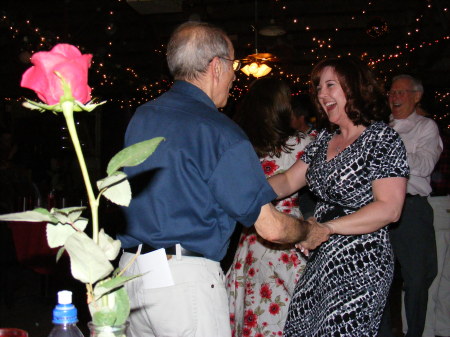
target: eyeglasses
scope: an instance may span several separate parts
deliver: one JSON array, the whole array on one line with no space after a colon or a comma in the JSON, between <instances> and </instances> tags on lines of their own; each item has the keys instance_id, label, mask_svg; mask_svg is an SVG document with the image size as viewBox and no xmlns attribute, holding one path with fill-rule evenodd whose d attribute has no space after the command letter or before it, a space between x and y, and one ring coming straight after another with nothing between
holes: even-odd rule
<instances>
[{"instance_id":1,"label":"eyeglasses","mask_svg":"<svg viewBox=\"0 0 450 337\"><path fill-rule=\"evenodd\" d=\"M236 59L236 60L229 59L221 56L216 56L222 59L227 60L231 62L232 62L232 66L234 71L239 71L241 67L242 64L241 61Z\"/></svg>"},{"instance_id":2,"label":"eyeglasses","mask_svg":"<svg viewBox=\"0 0 450 337\"><path fill-rule=\"evenodd\" d=\"M388 91L387 94L389 96L395 96L395 95L399 97L403 97L407 94L405 93L413 92L417 92L417 90L390 90L392 91Z\"/></svg>"}]
</instances>

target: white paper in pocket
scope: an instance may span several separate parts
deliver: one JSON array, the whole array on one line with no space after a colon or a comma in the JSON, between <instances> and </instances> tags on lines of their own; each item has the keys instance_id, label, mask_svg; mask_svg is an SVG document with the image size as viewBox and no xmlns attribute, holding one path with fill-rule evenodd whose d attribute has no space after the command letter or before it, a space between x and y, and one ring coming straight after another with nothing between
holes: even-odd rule
<instances>
[{"instance_id":1,"label":"white paper in pocket","mask_svg":"<svg viewBox=\"0 0 450 337\"><path fill-rule=\"evenodd\" d=\"M141 255L137 258L137 261L139 269L142 274L142 278L144 289L149 289L173 286L174 284L173 278L171 273L166 254L165 249L161 248L152 252Z\"/></svg>"}]
</instances>

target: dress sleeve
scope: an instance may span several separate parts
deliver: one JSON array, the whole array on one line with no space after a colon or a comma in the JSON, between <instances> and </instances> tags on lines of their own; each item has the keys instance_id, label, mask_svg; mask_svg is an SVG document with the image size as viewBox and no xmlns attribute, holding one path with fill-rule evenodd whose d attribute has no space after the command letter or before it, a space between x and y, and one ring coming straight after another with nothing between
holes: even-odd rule
<instances>
[{"instance_id":1,"label":"dress sleeve","mask_svg":"<svg viewBox=\"0 0 450 337\"><path fill-rule=\"evenodd\" d=\"M378 134L378 137L375 137L366 151L367 155L366 162L369 166L371 178L371 181L384 178L393 177L409 177L409 168L407 160L406 151L405 147L398 133L389 127L387 127Z\"/></svg>"},{"instance_id":2,"label":"dress sleeve","mask_svg":"<svg viewBox=\"0 0 450 337\"><path fill-rule=\"evenodd\" d=\"M322 146L324 146L326 132L327 132L324 128L312 142L307 145L305 149L303 154L300 157L301 160L307 164L310 164L318 153Z\"/></svg>"}]
</instances>

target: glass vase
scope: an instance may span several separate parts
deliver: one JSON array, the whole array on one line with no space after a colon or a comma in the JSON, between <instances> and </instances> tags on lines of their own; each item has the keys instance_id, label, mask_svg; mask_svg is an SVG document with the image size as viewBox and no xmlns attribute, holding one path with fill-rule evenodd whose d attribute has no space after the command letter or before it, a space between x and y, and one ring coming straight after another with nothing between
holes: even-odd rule
<instances>
[{"instance_id":1,"label":"glass vase","mask_svg":"<svg viewBox=\"0 0 450 337\"><path fill-rule=\"evenodd\" d=\"M126 324L115 326L98 326L94 324L91 322L89 322L88 325L90 332L90 337L126 337L126 333L127 327L128 329L129 322L124 323Z\"/></svg>"}]
</instances>

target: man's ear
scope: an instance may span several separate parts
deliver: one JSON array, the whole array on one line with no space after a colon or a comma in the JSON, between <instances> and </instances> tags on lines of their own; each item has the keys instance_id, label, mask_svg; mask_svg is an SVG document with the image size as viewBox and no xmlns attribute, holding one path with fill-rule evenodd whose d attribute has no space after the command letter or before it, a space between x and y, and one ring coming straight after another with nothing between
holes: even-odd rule
<instances>
[{"instance_id":1,"label":"man's ear","mask_svg":"<svg viewBox=\"0 0 450 337\"><path fill-rule=\"evenodd\" d=\"M214 79L217 80L220 78L222 70L222 64L218 57L215 57L212 61L211 63Z\"/></svg>"},{"instance_id":2,"label":"man's ear","mask_svg":"<svg viewBox=\"0 0 450 337\"><path fill-rule=\"evenodd\" d=\"M415 93L415 104L418 104L421 100L423 93L419 91L418 91L416 92Z\"/></svg>"}]
</instances>

